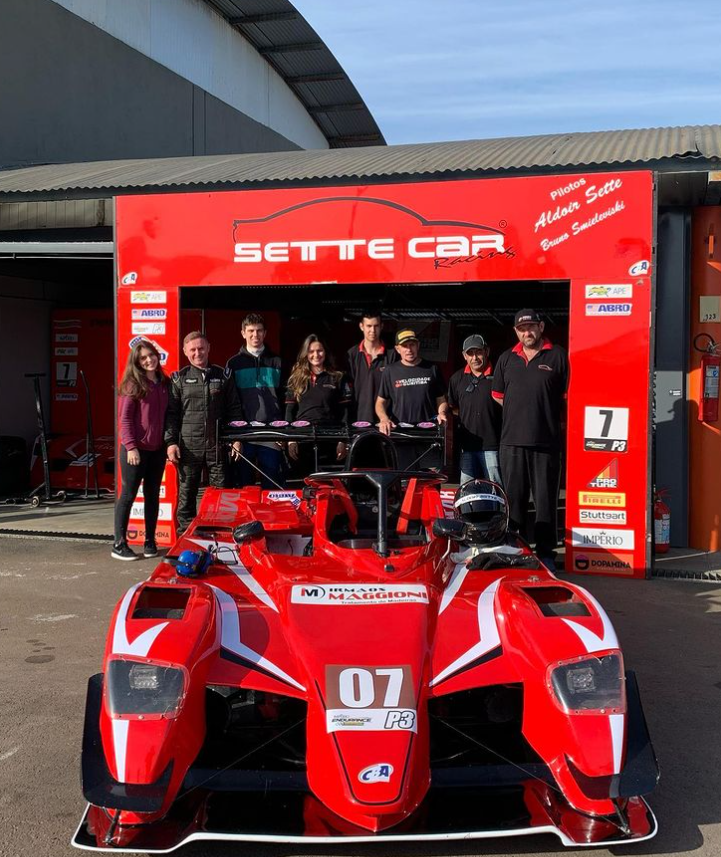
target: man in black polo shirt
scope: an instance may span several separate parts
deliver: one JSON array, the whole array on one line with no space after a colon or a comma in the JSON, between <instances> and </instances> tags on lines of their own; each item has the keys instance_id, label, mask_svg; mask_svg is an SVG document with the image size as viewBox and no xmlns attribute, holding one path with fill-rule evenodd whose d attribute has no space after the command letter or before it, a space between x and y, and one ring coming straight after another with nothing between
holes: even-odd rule
<instances>
[{"instance_id":1,"label":"man in black polo shirt","mask_svg":"<svg viewBox=\"0 0 721 857\"><path fill-rule=\"evenodd\" d=\"M375 404L383 371L389 365L399 360L397 352L392 349L387 349L381 338L383 324L381 314L378 310L369 309L363 312L359 326L363 334L363 340L349 349L347 355L349 377L352 383L354 399L353 420L376 423Z\"/></svg>"},{"instance_id":2,"label":"man in black polo shirt","mask_svg":"<svg viewBox=\"0 0 721 857\"><path fill-rule=\"evenodd\" d=\"M463 355L467 365L453 374L449 382L447 407L459 416L457 436L461 450L460 465L460 484L478 478L487 479L502 485L498 451L501 426L501 409L491 394L493 378L488 346L480 333L466 337L463 343Z\"/></svg>"},{"instance_id":3,"label":"man in black polo shirt","mask_svg":"<svg viewBox=\"0 0 721 857\"><path fill-rule=\"evenodd\" d=\"M492 395L504 408L500 446L500 463L510 507L511 526L523 534L527 519L529 495L533 496L536 513L534 534L537 554L551 571L555 571L554 552L557 542L556 520L560 474L560 457L561 451L560 418L569 378L568 357L566 351L543 337L544 325L535 309L523 309L516 314L514 324L518 344L501 355L495 367Z\"/></svg>"},{"instance_id":4,"label":"man in black polo shirt","mask_svg":"<svg viewBox=\"0 0 721 857\"><path fill-rule=\"evenodd\" d=\"M420 343L415 331L403 328L396 333L396 350L401 360L388 366L382 374L376 405L376 413L379 419L378 430L388 436L397 425L415 425L425 422L445 422L447 418L445 404L445 387L440 371L436 365L420 357ZM419 467L440 467L440 457L428 451L429 447L425 444L401 444L398 449L400 465L406 469L416 460Z\"/></svg>"}]
</instances>

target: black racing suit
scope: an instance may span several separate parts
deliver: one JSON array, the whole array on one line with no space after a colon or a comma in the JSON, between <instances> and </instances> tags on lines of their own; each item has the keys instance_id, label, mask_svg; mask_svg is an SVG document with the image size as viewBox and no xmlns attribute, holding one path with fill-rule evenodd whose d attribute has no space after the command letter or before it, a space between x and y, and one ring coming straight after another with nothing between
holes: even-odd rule
<instances>
[{"instance_id":1,"label":"black racing suit","mask_svg":"<svg viewBox=\"0 0 721 857\"><path fill-rule=\"evenodd\" d=\"M165 441L168 446L176 444L180 449L180 478L177 516L179 527L184 529L190 524L197 512L196 501L203 467L207 466L210 485L217 487L225 487L225 457L222 450L216 450L216 420L222 423L243 419L243 412L231 372L211 363L205 371L189 365L172 375L165 424Z\"/></svg>"}]
</instances>

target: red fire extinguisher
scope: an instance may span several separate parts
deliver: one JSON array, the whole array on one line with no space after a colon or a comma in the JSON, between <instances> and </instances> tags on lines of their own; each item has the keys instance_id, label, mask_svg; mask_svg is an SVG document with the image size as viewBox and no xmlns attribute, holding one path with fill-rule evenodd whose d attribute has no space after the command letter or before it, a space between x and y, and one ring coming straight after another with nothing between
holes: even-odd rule
<instances>
[{"instance_id":1,"label":"red fire extinguisher","mask_svg":"<svg viewBox=\"0 0 721 857\"><path fill-rule=\"evenodd\" d=\"M670 545L670 509L663 499L669 492L665 489L660 489L654 493L654 540L656 553L664 553L668 552Z\"/></svg>"},{"instance_id":2,"label":"red fire extinguisher","mask_svg":"<svg viewBox=\"0 0 721 857\"><path fill-rule=\"evenodd\" d=\"M694 348L702 353L701 363L702 393L699 404L698 419L706 423L717 422L719 417L719 374L721 363L721 359L718 355L718 347L710 335L702 333L696 336L694 340ZM704 349L698 345L698 340L705 337L709 340L708 344Z\"/></svg>"}]
</instances>

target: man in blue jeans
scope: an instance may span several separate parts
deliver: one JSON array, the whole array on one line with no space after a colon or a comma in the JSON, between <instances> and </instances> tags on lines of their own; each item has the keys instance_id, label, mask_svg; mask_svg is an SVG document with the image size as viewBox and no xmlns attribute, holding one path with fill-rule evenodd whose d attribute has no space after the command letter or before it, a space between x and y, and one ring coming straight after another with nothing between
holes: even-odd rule
<instances>
[{"instance_id":1,"label":"man in blue jeans","mask_svg":"<svg viewBox=\"0 0 721 857\"><path fill-rule=\"evenodd\" d=\"M502 417L502 409L491 396L493 378L488 346L481 334L472 334L463 341L463 357L467 365L450 377L447 406L459 417L457 436L461 450L460 465L461 473L460 484L475 478L488 479L502 486L498 451Z\"/></svg>"}]
</instances>

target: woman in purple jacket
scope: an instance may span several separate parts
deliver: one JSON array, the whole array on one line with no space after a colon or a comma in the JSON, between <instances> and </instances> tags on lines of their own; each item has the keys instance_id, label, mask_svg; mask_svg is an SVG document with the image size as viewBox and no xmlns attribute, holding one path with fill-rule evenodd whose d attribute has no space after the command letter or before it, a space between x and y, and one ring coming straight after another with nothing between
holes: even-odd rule
<instances>
[{"instance_id":1,"label":"woman in purple jacket","mask_svg":"<svg viewBox=\"0 0 721 857\"><path fill-rule=\"evenodd\" d=\"M166 458L166 451L163 439L164 422L168 401L169 380L161 368L159 351L150 341L141 340L132 347L119 389L119 462L122 490L115 507L115 540L111 556L116 559L130 561L140 558L127 544L127 530L131 509L142 480L145 517L145 534L144 557L154 557L158 555L155 537L159 508L159 496Z\"/></svg>"}]
</instances>

